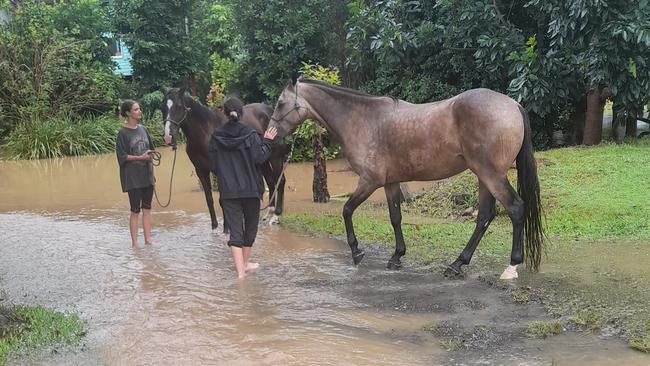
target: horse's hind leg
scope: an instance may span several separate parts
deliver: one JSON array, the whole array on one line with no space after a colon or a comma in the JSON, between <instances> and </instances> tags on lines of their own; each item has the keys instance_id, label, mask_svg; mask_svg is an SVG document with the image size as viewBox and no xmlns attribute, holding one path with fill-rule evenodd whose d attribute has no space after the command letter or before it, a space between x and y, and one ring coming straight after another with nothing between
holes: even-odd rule
<instances>
[{"instance_id":1,"label":"horse's hind leg","mask_svg":"<svg viewBox=\"0 0 650 366\"><path fill-rule=\"evenodd\" d=\"M472 257L485 232L496 215L495 200L494 196L489 191L485 185L479 179L479 200L478 215L475 229L465 248L459 256L457 260L450 264L445 271L445 276L455 276L461 274L461 267L470 263Z\"/></svg>"},{"instance_id":2,"label":"horse's hind leg","mask_svg":"<svg viewBox=\"0 0 650 366\"><path fill-rule=\"evenodd\" d=\"M396 245L395 253L388 262L387 267L389 269L397 269L401 268L401 262L400 258L405 254L406 248L401 227L401 218L402 220L400 205L400 190L399 183L392 183L385 186L384 187L388 205L391 223L394 230Z\"/></svg>"},{"instance_id":3,"label":"horse's hind leg","mask_svg":"<svg viewBox=\"0 0 650 366\"><path fill-rule=\"evenodd\" d=\"M363 259L364 251L358 248L358 242L355 234L352 220L352 216L357 207L367 199L378 187L370 184L364 180L360 179L357 187L355 191L345 204L343 210L343 216L345 224L347 236L347 240L350 247L354 265L358 264Z\"/></svg>"},{"instance_id":4,"label":"horse's hind leg","mask_svg":"<svg viewBox=\"0 0 650 366\"><path fill-rule=\"evenodd\" d=\"M524 258L523 247L524 204L523 200L515 191L508 181L507 177L503 177L491 180L486 180L487 187L493 195L507 210L513 226L513 240L510 266L508 266L501 276L501 279L513 279L518 277L516 266L522 263Z\"/></svg>"}]
</instances>

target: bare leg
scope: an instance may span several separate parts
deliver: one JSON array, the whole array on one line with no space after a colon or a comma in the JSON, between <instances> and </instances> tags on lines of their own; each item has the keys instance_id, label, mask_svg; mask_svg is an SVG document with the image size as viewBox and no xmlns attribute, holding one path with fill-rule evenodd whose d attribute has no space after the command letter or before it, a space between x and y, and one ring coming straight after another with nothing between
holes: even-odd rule
<instances>
[{"instance_id":1,"label":"bare leg","mask_svg":"<svg viewBox=\"0 0 650 366\"><path fill-rule=\"evenodd\" d=\"M146 245L150 245L153 244L151 230L152 232L151 215L151 210L149 209L142 209L143 215L143 227L145 243Z\"/></svg>"},{"instance_id":2,"label":"bare leg","mask_svg":"<svg viewBox=\"0 0 650 366\"><path fill-rule=\"evenodd\" d=\"M243 253L244 267L246 271L258 268L259 267L259 263L251 262L248 261L250 255L251 249L251 247L243 246L242 249Z\"/></svg>"},{"instance_id":3,"label":"bare leg","mask_svg":"<svg viewBox=\"0 0 650 366\"><path fill-rule=\"evenodd\" d=\"M131 212L130 215L130 219L129 224L130 232L132 243L132 247L137 247L138 224L138 218L139 214L137 213Z\"/></svg>"},{"instance_id":4,"label":"bare leg","mask_svg":"<svg viewBox=\"0 0 650 366\"><path fill-rule=\"evenodd\" d=\"M392 183L385 186L384 189L386 194L391 223L394 230L396 245L395 253L389 261L387 267L389 269L397 269L401 268L401 262L400 258L405 254L406 248L401 228L401 224L400 195L400 188L399 183Z\"/></svg>"},{"instance_id":5,"label":"bare leg","mask_svg":"<svg viewBox=\"0 0 650 366\"><path fill-rule=\"evenodd\" d=\"M373 185L371 185L364 180L360 179L357 187L355 191L345 204L343 210L343 216L345 224L347 236L347 240L350 247L354 264L359 264L365 254L364 251L358 248L358 242L354 230L352 220L352 216L356 208L368 198L378 187Z\"/></svg>"},{"instance_id":6,"label":"bare leg","mask_svg":"<svg viewBox=\"0 0 650 366\"><path fill-rule=\"evenodd\" d=\"M243 252L242 248L231 246L231 252L237 273L238 273L238 279L242 279L246 277L244 262Z\"/></svg>"}]
</instances>

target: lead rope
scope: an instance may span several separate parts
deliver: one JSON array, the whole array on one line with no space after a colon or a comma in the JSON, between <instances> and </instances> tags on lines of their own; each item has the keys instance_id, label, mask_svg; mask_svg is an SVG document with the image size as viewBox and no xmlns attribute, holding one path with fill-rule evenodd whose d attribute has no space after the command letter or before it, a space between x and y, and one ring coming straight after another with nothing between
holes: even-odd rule
<instances>
[{"instance_id":1,"label":"lead rope","mask_svg":"<svg viewBox=\"0 0 650 366\"><path fill-rule=\"evenodd\" d=\"M154 185L154 194L157 202L160 206L164 208L168 207L171 201L172 184L174 173L175 168L176 156L177 151L176 146L173 146L174 156L172 168L169 185L169 194L167 203L163 205L160 201L158 197L156 189ZM155 166L160 166L161 160L161 156L160 152L154 151L151 153L152 165Z\"/></svg>"}]
</instances>

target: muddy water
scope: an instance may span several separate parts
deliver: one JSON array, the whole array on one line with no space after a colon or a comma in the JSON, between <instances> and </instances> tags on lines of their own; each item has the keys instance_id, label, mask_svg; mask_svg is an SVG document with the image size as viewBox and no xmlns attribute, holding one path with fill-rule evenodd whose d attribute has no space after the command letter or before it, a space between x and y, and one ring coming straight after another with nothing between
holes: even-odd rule
<instances>
[{"instance_id":1,"label":"muddy water","mask_svg":"<svg viewBox=\"0 0 650 366\"><path fill-rule=\"evenodd\" d=\"M126 195L120 192L115 159L112 155L27 162L0 162L0 286L14 303L40 304L66 311L77 311L87 324L88 332L82 346L21 356L10 363L46 365L177 365L184 364L273 365L344 365L550 364L611 364L648 365L648 359L617 342L588 335L567 334L549 341L529 340L524 333L528 322L547 319L541 307L514 305L508 296L471 278L463 281L445 281L437 269L409 267L397 273L383 270L388 253L369 247L367 258L359 268L351 267L345 242L296 236L277 227L261 229L253 256L262 266L244 282L235 280L223 233L211 232L202 193L185 154L179 152L171 207L164 209L154 206L154 245L130 249L127 226L128 208ZM288 170L287 210L318 209L309 203L311 184L311 164L293 165ZM343 162L329 163L331 194L343 194L353 190L356 179ZM439 343L452 338L420 330L426 324L441 324L467 340L461 351L448 353ZM162 198L166 198L171 151L164 151L163 164L157 171ZM383 200L381 191L371 199Z\"/></svg>"}]
</instances>

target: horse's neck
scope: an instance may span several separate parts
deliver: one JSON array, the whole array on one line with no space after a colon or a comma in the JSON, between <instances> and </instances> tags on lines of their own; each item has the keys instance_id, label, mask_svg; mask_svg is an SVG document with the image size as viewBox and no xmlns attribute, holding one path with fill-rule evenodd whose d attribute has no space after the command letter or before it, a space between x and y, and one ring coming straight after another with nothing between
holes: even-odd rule
<instances>
[{"instance_id":1,"label":"horse's neck","mask_svg":"<svg viewBox=\"0 0 650 366\"><path fill-rule=\"evenodd\" d=\"M187 123L183 125L183 130L189 143L202 143L207 140L205 137L211 135L213 130L217 127L223 124L222 118L219 118L219 114L215 111L192 100L191 105Z\"/></svg>"},{"instance_id":2,"label":"horse's neck","mask_svg":"<svg viewBox=\"0 0 650 366\"><path fill-rule=\"evenodd\" d=\"M343 146L358 141L359 135L368 136L368 134L359 134L359 131L367 131L372 121L380 120L383 110L378 103L377 107L361 104L356 104L348 98L344 97L338 98L325 92L317 89L314 94L310 95L309 103L318 120L326 127ZM367 103L376 103L371 100ZM359 112L359 108L364 109Z\"/></svg>"}]
</instances>

